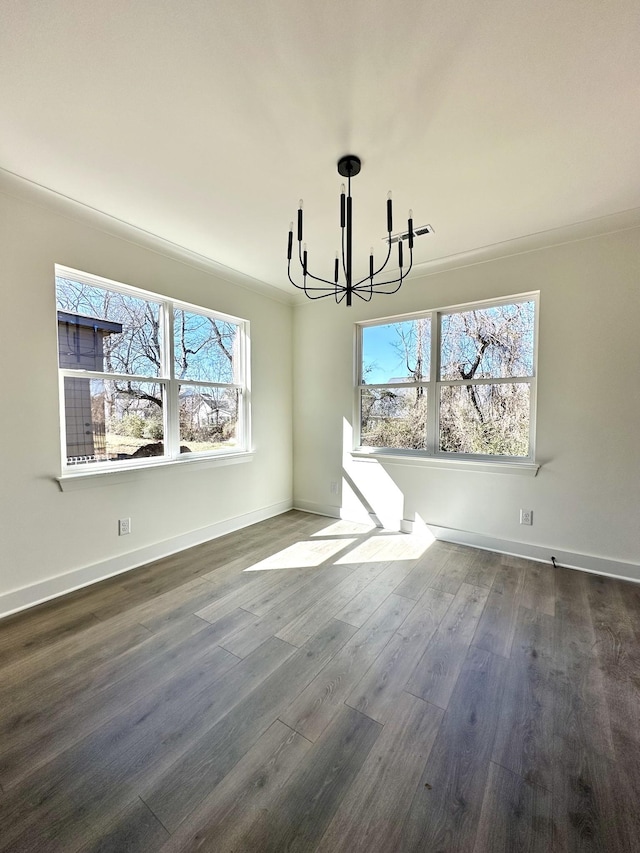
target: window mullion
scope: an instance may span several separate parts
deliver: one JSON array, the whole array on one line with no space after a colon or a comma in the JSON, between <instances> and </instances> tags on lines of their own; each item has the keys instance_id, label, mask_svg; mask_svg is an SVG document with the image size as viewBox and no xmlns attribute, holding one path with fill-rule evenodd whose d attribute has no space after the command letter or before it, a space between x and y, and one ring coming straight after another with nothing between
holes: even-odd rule
<instances>
[{"instance_id":1,"label":"window mullion","mask_svg":"<svg viewBox=\"0 0 640 853\"><path fill-rule=\"evenodd\" d=\"M250 442L249 322L125 285L55 265L58 332L58 356L62 470L64 477L69 470L108 471L124 466L131 468L185 459L179 450L184 443L192 454L222 455L246 450ZM189 368L175 362L174 326L186 316L184 332L178 345L194 356ZM191 377L185 381L180 378L183 372Z\"/></svg>"},{"instance_id":2,"label":"window mullion","mask_svg":"<svg viewBox=\"0 0 640 853\"><path fill-rule=\"evenodd\" d=\"M354 352L354 377L355 393L352 412L352 449L359 447L362 441L361 434L362 429L361 416L361 409L363 370L363 325L357 325L356 330Z\"/></svg>"},{"instance_id":3,"label":"window mullion","mask_svg":"<svg viewBox=\"0 0 640 853\"><path fill-rule=\"evenodd\" d=\"M416 447L416 414L408 404L411 390L418 384L424 385L428 401L426 416L426 444L424 438L425 412L420 413L419 431L423 454L448 458L533 459L535 443L536 377L538 314L537 294L525 294L513 298L488 301L358 324L356 339L356 406L354 424L359 439L370 446L387 444L389 450L405 449L409 451ZM419 341L416 323L429 317L431 322L430 374L422 383L402 379L368 385L363 384L364 351L374 364L379 352L385 366L372 375L390 377L395 363L393 349L418 357L416 346ZM463 378L476 372L486 348L487 334L492 334L490 351L481 377ZM409 359L406 378L412 378ZM365 410L362 403L363 394L368 402ZM443 370L453 378L443 378ZM364 333L378 326L369 336Z\"/></svg>"},{"instance_id":4,"label":"window mullion","mask_svg":"<svg viewBox=\"0 0 640 853\"><path fill-rule=\"evenodd\" d=\"M440 369L439 353L440 349L439 343L440 339L440 316L438 312L431 312L431 341L430 364L430 374L428 387L427 426L427 452L433 456L436 452L438 445L439 415L439 386L438 381Z\"/></svg>"},{"instance_id":5,"label":"window mullion","mask_svg":"<svg viewBox=\"0 0 640 853\"><path fill-rule=\"evenodd\" d=\"M172 458L178 458L180 453L179 424L179 384L175 376L174 339L174 311L172 302L165 302L162 306L162 347L163 375L167 378L165 408L165 454Z\"/></svg>"}]
</instances>

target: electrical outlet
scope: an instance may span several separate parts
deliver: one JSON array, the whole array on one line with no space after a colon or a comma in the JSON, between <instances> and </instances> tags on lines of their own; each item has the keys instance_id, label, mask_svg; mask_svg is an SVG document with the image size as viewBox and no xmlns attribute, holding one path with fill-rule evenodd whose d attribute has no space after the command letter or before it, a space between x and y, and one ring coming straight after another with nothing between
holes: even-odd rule
<instances>
[{"instance_id":1,"label":"electrical outlet","mask_svg":"<svg viewBox=\"0 0 640 853\"><path fill-rule=\"evenodd\" d=\"M533 524L533 511L528 509L520 509L520 524L523 525L529 525L529 526Z\"/></svg>"},{"instance_id":2,"label":"electrical outlet","mask_svg":"<svg viewBox=\"0 0 640 853\"><path fill-rule=\"evenodd\" d=\"M331 494L337 495L338 493L338 482L333 480L330 484L330 490Z\"/></svg>"},{"instance_id":3,"label":"electrical outlet","mask_svg":"<svg viewBox=\"0 0 640 853\"><path fill-rule=\"evenodd\" d=\"M127 535L131 533L131 518L124 518L119 520L118 525L118 531L120 536Z\"/></svg>"}]
</instances>

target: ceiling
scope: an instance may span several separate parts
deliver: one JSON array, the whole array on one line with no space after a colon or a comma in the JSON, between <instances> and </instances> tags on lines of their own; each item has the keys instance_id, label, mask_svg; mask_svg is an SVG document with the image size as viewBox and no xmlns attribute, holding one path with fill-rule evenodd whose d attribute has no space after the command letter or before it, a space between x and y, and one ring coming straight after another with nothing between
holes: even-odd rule
<instances>
[{"instance_id":1,"label":"ceiling","mask_svg":"<svg viewBox=\"0 0 640 853\"><path fill-rule=\"evenodd\" d=\"M436 232L416 241L416 262L427 270L436 260L528 235L640 207L640 6L636 0L520 0L448 0L404 0L395 4L371 0L235 0L110 0L106 3L66 0L0 0L0 167L256 279L291 292L286 276L286 238L300 197L305 198L305 232L312 271L331 277L339 235L337 158L349 152L362 157L362 172L353 181L356 270L367 271L369 246L383 251L386 191L393 190L396 231L411 206L415 225L432 224Z\"/></svg>"}]
</instances>

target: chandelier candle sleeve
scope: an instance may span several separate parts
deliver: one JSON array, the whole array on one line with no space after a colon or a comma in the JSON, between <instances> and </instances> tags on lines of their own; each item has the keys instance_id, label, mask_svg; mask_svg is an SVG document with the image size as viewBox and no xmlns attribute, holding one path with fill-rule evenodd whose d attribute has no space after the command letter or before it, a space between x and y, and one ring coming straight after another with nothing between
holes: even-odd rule
<instances>
[{"instance_id":1,"label":"chandelier candle sleeve","mask_svg":"<svg viewBox=\"0 0 640 853\"><path fill-rule=\"evenodd\" d=\"M350 180L349 182L349 194L347 198L346 237L346 303L347 307L351 306L353 289L352 286L352 199L350 193Z\"/></svg>"},{"instance_id":2,"label":"chandelier candle sleeve","mask_svg":"<svg viewBox=\"0 0 640 853\"><path fill-rule=\"evenodd\" d=\"M339 159L337 166L339 174L346 179L346 185L341 183L339 204L340 212L341 249L335 256L333 281L313 274L309 269L307 245L303 243L303 203L300 199L297 215L298 260L302 271L302 284L297 283L292 274L293 240L294 222L290 224L287 249L288 279L294 287L303 291L309 299L319 299L332 295L338 304L344 300L347 306L351 306L354 295L368 303L375 294L391 294L396 293L411 270L413 261L413 214L409 210L408 229L408 239L409 261L405 270L402 239L392 236L393 224L392 196L389 191L386 201L387 235L384 239L387 245L386 257L376 270L373 248L370 252L368 274L358 281L353 278L353 202L351 192L351 179L359 174L361 167L361 160L354 155L347 155ZM384 280L379 279L390 261L392 243L398 240L398 274ZM341 269L344 278L341 282Z\"/></svg>"}]
</instances>

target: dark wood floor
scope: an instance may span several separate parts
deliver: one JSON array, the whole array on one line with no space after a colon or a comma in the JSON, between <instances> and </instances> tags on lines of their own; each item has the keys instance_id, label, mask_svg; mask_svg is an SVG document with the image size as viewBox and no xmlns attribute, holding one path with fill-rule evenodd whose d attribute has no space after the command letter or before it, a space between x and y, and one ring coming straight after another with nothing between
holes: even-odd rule
<instances>
[{"instance_id":1,"label":"dark wood floor","mask_svg":"<svg viewBox=\"0 0 640 853\"><path fill-rule=\"evenodd\" d=\"M466 851L473 852L640 851L640 586L523 560L402 535L292 512L0 622L0 851L150 851L274 851L368 851Z\"/></svg>"}]
</instances>

